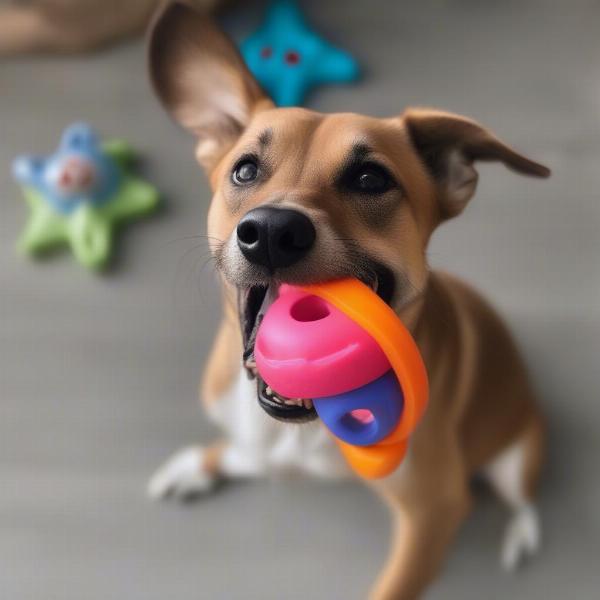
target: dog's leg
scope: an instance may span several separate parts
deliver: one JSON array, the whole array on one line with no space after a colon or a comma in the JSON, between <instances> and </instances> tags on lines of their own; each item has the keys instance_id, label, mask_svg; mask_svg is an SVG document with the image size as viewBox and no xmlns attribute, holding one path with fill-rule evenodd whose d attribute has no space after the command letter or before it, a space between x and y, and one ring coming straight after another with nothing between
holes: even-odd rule
<instances>
[{"instance_id":1,"label":"dog's leg","mask_svg":"<svg viewBox=\"0 0 600 600\"><path fill-rule=\"evenodd\" d=\"M182 449L169 459L156 472L149 481L147 491L149 496L153 499L160 499L170 497L181 499L202 495L211 492L219 480L238 478L251 478L264 476L267 472L267 462L265 456L243 446L237 446L229 441L221 441L209 446L193 446Z\"/></svg>"},{"instance_id":2,"label":"dog's leg","mask_svg":"<svg viewBox=\"0 0 600 600\"><path fill-rule=\"evenodd\" d=\"M393 521L391 549L386 563L370 595L370 600L416 600L436 575L441 567L449 545L467 514L471 504L471 498L457 448L431 461L431 451L426 465L411 464L401 467L399 484L394 486L375 486L382 495L390 507ZM432 464L439 468L432 469Z\"/></svg>"},{"instance_id":3,"label":"dog's leg","mask_svg":"<svg viewBox=\"0 0 600 600\"><path fill-rule=\"evenodd\" d=\"M267 474L269 466L269 449L273 440L273 430L277 429L275 422L266 416L255 400L256 382L248 380L246 375L238 366L238 374L232 385L223 393L222 397L207 407L209 414L226 434L226 439L208 447L196 446L183 449L170 458L152 477L148 485L148 494L153 498L157 499L169 496L184 497L210 492L219 479L260 477Z\"/></svg>"},{"instance_id":4,"label":"dog's leg","mask_svg":"<svg viewBox=\"0 0 600 600\"><path fill-rule=\"evenodd\" d=\"M448 547L468 511L470 504L466 496L443 502L433 502L426 506L414 506L404 509L399 505L392 509L393 523L393 535L391 551L386 564L370 596L370 600L415 600L419 598L426 587L437 574L442 564Z\"/></svg>"},{"instance_id":5,"label":"dog's leg","mask_svg":"<svg viewBox=\"0 0 600 600\"><path fill-rule=\"evenodd\" d=\"M212 490L220 475L219 465L225 444L220 441L211 446L205 447L195 446L182 449L157 470L150 480L147 489L149 496L154 499L159 499L171 496L182 499L207 493Z\"/></svg>"},{"instance_id":6,"label":"dog's leg","mask_svg":"<svg viewBox=\"0 0 600 600\"><path fill-rule=\"evenodd\" d=\"M501 564L507 571L513 571L526 556L531 556L538 551L541 540L541 534L539 518L534 502L535 487L541 465L543 430L539 423L535 422L519 439L503 451L485 468L484 473L491 486L506 503L512 513L506 529L501 551Z\"/></svg>"}]
</instances>

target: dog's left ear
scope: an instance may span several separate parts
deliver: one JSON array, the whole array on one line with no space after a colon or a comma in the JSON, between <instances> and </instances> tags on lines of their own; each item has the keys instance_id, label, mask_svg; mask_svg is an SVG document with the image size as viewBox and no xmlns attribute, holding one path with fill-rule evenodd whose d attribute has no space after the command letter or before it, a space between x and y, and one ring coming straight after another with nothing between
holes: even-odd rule
<instances>
[{"instance_id":1,"label":"dog's left ear","mask_svg":"<svg viewBox=\"0 0 600 600\"><path fill-rule=\"evenodd\" d=\"M198 137L197 158L209 173L238 138L255 112L261 108L272 107L271 103L247 68L239 52L230 39L206 16L193 7L191 1L168 2L155 17L149 33L148 56L150 75L155 90L164 105L179 123Z\"/></svg>"},{"instance_id":2,"label":"dog's left ear","mask_svg":"<svg viewBox=\"0 0 600 600\"><path fill-rule=\"evenodd\" d=\"M449 218L460 213L475 192L478 176L473 164L476 160L489 161L499 161L509 168L526 175L546 178L551 174L548 168L525 157L504 144L489 131L477 123L464 117L444 112L425 109L409 109L401 116L414 147L438 186L441 218Z\"/></svg>"}]
</instances>

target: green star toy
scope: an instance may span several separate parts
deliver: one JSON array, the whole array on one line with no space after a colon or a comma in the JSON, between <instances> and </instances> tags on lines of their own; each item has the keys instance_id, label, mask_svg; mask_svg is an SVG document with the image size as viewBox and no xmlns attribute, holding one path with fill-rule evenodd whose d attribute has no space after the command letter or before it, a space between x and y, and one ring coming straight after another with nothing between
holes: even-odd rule
<instances>
[{"instance_id":1,"label":"green star toy","mask_svg":"<svg viewBox=\"0 0 600 600\"><path fill-rule=\"evenodd\" d=\"M30 217L18 244L19 251L34 256L63 245L70 246L78 262L89 269L98 270L107 264L111 254L114 228L124 222L135 220L153 212L159 204L159 195L155 187L132 174L130 169L135 154L125 141L113 141L101 144L96 134L88 124L78 123L66 128L56 153L45 157L23 155L15 160L12 171L20 184L30 209Z\"/></svg>"}]
</instances>

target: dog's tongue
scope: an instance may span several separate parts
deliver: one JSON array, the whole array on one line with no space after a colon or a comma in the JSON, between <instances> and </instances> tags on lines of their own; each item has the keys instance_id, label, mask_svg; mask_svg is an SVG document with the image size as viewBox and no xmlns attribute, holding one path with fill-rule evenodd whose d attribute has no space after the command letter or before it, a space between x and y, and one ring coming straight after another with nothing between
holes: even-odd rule
<instances>
[{"instance_id":1,"label":"dog's tongue","mask_svg":"<svg viewBox=\"0 0 600 600\"><path fill-rule=\"evenodd\" d=\"M279 394L293 398L312 398L318 415L335 437L347 461L356 472L365 477L380 477L393 471L401 461L406 451L406 439L394 434L404 409L404 401L398 378L381 346L367 330L328 299L304 289L283 285L278 298L269 308L262 320L256 338L254 353L258 371L264 381ZM351 292L358 290L362 298L388 311L393 312L371 290L358 281L349 280L348 286Z\"/></svg>"}]
</instances>

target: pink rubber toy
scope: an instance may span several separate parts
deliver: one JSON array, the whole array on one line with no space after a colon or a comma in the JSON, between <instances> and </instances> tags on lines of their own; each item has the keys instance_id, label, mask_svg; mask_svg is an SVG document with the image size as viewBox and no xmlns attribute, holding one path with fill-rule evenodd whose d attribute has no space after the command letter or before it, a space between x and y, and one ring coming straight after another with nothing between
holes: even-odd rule
<instances>
[{"instance_id":1,"label":"pink rubber toy","mask_svg":"<svg viewBox=\"0 0 600 600\"><path fill-rule=\"evenodd\" d=\"M336 395L361 386L378 378L390 369L390 364L382 350L370 335L342 312L336 309L319 297L307 294L298 288L282 285L278 300L272 305L262 321L255 347L255 355L258 369L264 380L280 394L293 398L315 398Z\"/></svg>"}]
</instances>

